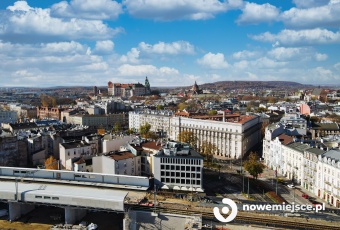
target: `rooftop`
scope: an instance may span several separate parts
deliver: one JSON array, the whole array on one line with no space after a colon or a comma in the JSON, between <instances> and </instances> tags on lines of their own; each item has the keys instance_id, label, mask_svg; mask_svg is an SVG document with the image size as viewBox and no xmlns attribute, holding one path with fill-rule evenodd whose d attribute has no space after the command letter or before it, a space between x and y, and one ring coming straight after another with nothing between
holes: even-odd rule
<instances>
[{"instance_id":1,"label":"rooftop","mask_svg":"<svg viewBox=\"0 0 340 230\"><path fill-rule=\"evenodd\" d=\"M134 158L135 156L135 155L128 151L122 151L124 152L119 152L107 155L107 157L109 157L117 161L120 160L128 159L130 158Z\"/></svg>"},{"instance_id":2,"label":"rooftop","mask_svg":"<svg viewBox=\"0 0 340 230\"><path fill-rule=\"evenodd\" d=\"M90 146L90 144L88 144L82 141L76 141L72 142L62 143L60 144L66 149L78 148L83 147Z\"/></svg>"},{"instance_id":3,"label":"rooftop","mask_svg":"<svg viewBox=\"0 0 340 230\"><path fill-rule=\"evenodd\" d=\"M338 150L330 150L328 151L321 156L326 157L336 160L334 161L340 161L340 151Z\"/></svg>"}]
</instances>

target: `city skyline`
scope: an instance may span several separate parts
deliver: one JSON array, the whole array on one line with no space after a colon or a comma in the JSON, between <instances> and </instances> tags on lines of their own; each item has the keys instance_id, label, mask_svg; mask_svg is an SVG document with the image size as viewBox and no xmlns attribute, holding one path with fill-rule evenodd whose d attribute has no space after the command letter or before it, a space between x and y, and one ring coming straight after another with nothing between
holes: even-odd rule
<instances>
[{"instance_id":1,"label":"city skyline","mask_svg":"<svg viewBox=\"0 0 340 230\"><path fill-rule=\"evenodd\" d=\"M231 0L226 1L210 0L165 0L161 1L145 0L132 0L116 1L108 0L32 1L16 1L2 0L0 4L0 83L1 87L22 86L37 87L95 85L104 86L108 81L117 82L144 82L145 76L149 78L151 86L175 86L192 85L196 80L198 84L220 81L236 80L245 81L290 81L308 84L330 85L340 80L340 64L338 51L340 40L340 0L299 0L285 1L265 0L253 1Z\"/></svg>"}]
</instances>

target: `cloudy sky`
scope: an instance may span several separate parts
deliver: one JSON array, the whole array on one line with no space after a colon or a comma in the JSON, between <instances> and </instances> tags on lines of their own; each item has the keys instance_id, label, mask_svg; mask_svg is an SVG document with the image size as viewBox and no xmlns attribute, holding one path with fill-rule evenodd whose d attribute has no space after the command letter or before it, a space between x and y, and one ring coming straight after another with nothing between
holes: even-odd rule
<instances>
[{"instance_id":1,"label":"cloudy sky","mask_svg":"<svg viewBox=\"0 0 340 230\"><path fill-rule=\"evenodd\" d=\"M125 83L144 82L145 76L149 78L151 86L173 86L192 85L196 79L199 84L227 80L245 80L250 81L283 80L304 83L325 84L340 83L340 0L260 0L256 1L228 0L97 0L40 1L32 0L22 1L0 0L0 86L70 86L74 85L103 86L109 81Z\"/></svg>"}]
</instances>

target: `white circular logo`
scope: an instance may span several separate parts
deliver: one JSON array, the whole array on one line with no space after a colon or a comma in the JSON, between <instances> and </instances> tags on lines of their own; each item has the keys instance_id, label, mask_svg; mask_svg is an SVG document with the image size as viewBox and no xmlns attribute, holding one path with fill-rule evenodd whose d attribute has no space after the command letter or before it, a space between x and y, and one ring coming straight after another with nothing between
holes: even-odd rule
<instances>
[{"instance_id":1,"label":"white circular logo","mask_svg":"<svg viewBox=\"0 0 340 230\"><path fill-rule=\"evenodd\" d=\"M228 207L223 207L221 211L222 211L223 214L228 214L230 215L225 218L222 216L218 207L214 207L213 211L216 218L217 219L222 222L224 222L226 223L231 221L234 220L237 215L238 209L236 204L233 200L226 198L225 197L222 201L223 204L226 204L230 206L231 207L231 211Z\"/></svg>"}]
</instances>

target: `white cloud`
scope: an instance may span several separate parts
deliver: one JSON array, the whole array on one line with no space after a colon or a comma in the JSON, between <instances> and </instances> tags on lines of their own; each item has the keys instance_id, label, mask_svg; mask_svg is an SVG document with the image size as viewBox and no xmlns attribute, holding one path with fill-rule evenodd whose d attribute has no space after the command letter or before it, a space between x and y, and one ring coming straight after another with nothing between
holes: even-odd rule
<instances>
[{"instance_id":1,"label":"white cloud","mask_svg":"<svg viewBox=\"0 0 340 230\"><path fill-rule=\"evenodd\" d=\"M251 3L247 2L242 10L243 11L242 13L236 21L239 24L258 24L264 22L270 22L276 20L277 20L278 17L280 12L279 11L276 7L267 3L265 4L260 5L255 3Z\"/></svg>"},{"instance_id":2,"label":"white cloud","mask_svg":"<svg viewBox=\"0 0 340 230\"><path fill-rule=\"evenodd\" d=\"M132 48L126 55L122 55L120 59L121 62L126 63L138 64L140 62L139 58L140 54L140 51L136 48Z\"/></svg>"},{"instance_id":3,"label":"white cloud","mask_svg":"<svg viewBox=\"0 0 340 230\"><path fill-rule=\"evenodd\" d=\"M300 61L305 58L308 58L313 55L313 51L309 48L291 48L279 47L273 49L268 52L268 57L279 61L287 61L300 60Z\"/></svg>"},{"instance_id":4,"label":"white cloud","mask_svg":"<svg viewBox=\"0 0 340 230\"><path fill-rule=\"evenodd\" d=\"M327 27L333 27L338 28L340 23L340 1L329 1L328 5L322 5L320 6L313 4L311 8L302 9L296 8L292 8L286 11L281 14L280 19L284 22L286 26L293 28L304 28Z\"/></svg>"},{"instance_id":5,"label":"white cloud","mask_svg":"<svg viewBox=\"0 0 340 230\"><path fill-rule=\"evenodd\" d=\"M286 45L293 46L300 45L304 46L306 45L325 44L329 44L340 43L340 32L333 32L329 30L317 28L316 29L304 30L300 30L298 31L285 29L278 33L279 34L274 34L267 32L257 35L249 36L255 40L266 42L270 42L276 45Z\"/></svg>"},{"instance_id":6,"label":"white cloud","mask_svg":"<svg viewBox=\"0 0 340 230\"><path fill-rule=\"evenodd\" d=\"M256 51L252 51L244 50L242 51L236 52L232 55L234 59L247 59L256 57L260 55L260 53Z\"/></svg>"},{"instance_id":7,"label":"white cloud","mask_svg":"<svg viewBox=\"0 0 340 230\"><path fill-rule=\"evenodd\" d=\"M329 0L293 0L293 3L299 8L308 8L315 7L319 6L326 5L331 1Z\"/></svg>"},{"instance_id":8,"label":"white cloud","mask_svg":"<svg viewBox=\"0 0 340 230\"><path fill-rule=\"evenodd\" d=\"M94 53L97 54L109 54L113 52L114 47L114 43L110 40L106 40L102 41L97 41L94 49Z\"/></svg>"},{"instance_id":9,"label":"white cloud","mask_svg":"<svg viewBox=\"0 0 340 230\"><path fill-rule=\"evenodd\" d=\"M51 10L51 15L55 17L68 18L98 19L101 20L106 19L116 19L119 15L119 14L123 13L122 6L121 4L115 1L109 0L71 0L70 2L64 1L52 5Z\"/></svg>"},{"instance_id":10,"label":"white cloud","mask_svg":"<svg viewBox=\"0 0 340 230\"><path fill-rule=\"evenodd\" d=\"M168 43L160 42L156 44L152 45L148 44L144 42L139 43L138 47L140 51L147 53L154 54L167 54L171 55L186 54L193 54L195 53L194 48L195 47L188 42L184 41L175 41L177 42Z\"/></svg>"},{"instance_id":11,"label":"white cloud","mask_svg":"<svg viewBox=\"0 0 340 230\"><path fill-rule=\"evenodd\" d=\"M340 62L339 62L335 64L334 67L335 69L340 70Z\"/></svg>"},{"instance_id":12,"label":"white cloud","mask_svg":"<svg viewBox=\"0 0 340 230\"><path fill-rule=\"evenodd\" d=\"M223 69L228 68L229 64L227 62L224 57L224 54L220 53L214 54L210 52L206 54L202 57L203 58L197 60L198 64L213 69Z\"/></svg>"},{"instance_id":13,"label":"white cloud","mask_svg":"<svg viewBox=\"0 0 340 230\"><path fill-rule=\"evenodd\" d=\"M323 61L327 60L328 56L327 54L316 53L315 55L315 59L318 61Z\"/></svg>"},{"instance_id":14,"label":"white cloud","mask_svg":"<svg viewBox=\"0 0 340 230\"><path fill-rule=\"evenodd\" d=\"M28 6L23 3L17 3L13 6L9 6L7 11L0 11L0 17L4 19L0 23L0 37L2 40L15 41L21 41L26 43L44 41L64 40L89 39L102 39L100 40L111 38L118 33L122 32L122 28L113 29L109 27L101 21L95 20L74 19L74 18L67 20L66 19L54 18L50 16L50 9L34 8ZM19 10L16 9L25 8L25 11Z\"/></svg>"},{"instance_id":15,"label":"white cloud","mask_svg":"<svg viewBox=\"0 0 340 230\"><path fill-rule=\"evenodd\" d=\"M15 2L13 6L8 6L7 9L11 11L28 11L32 9L27 3L26 1L19 1Z\"/></svg>"},{"instance_id":16,"label":"white cloud","mask_svg":"<svg viewBox=\"0 0 340 230\"><path fill-rule=\"evenodd\" d=\"M228 2L222 2L218 0L161 0L163 1L155 0L124 0L123 4L125 5L129 13L133 16L139 18L147 18L157 20L176 20L183 19L196 20L209 19L214 17L217 13L225 12L228 8L228 6L233 7L239 6L241 1L235 1L237 0L230 1L230 6Z\"/></svg>"},{"instance_id":17,"label":"white cloud","mask_svg":"<svg viewBox=\"0 0 340 230\"><path fill-rule=\"evenodd\" d=\"M165 67L158 68L152 65L135 65L125 64L121 66L118 69L119 76L125 76L129 77L134 76L138 77L145 76L150 76L167 77L176 76L180 73L179 72L178 70L173 68Z\"/></svg>"}]
</instances>

